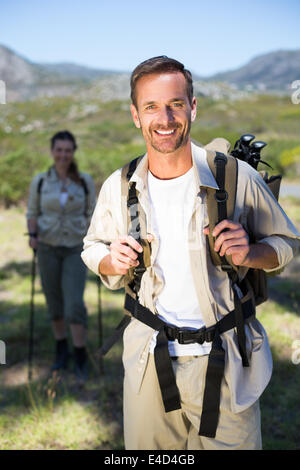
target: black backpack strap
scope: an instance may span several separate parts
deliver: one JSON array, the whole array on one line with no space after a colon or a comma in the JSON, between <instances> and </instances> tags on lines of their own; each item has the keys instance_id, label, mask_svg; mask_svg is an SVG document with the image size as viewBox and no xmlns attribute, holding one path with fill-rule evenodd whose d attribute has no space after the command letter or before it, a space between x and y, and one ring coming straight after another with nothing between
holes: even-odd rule
<instances>
[{"instance_id":1,"label":"black backpack strap","mask_svg":"<svg viewBox=\"0 0 300 470\"><path fill-rule=\"evenodd\" d=\"M44 181L44 176L42 176L39 181L38 184L37 189L38 199L39 211L39 215L41 215L41 201L40 203L41 197L42 188ZM49 177L52 167L50 167L47 172L46 177Z\"/></svg>"},{"instance_id":2,"label":"black backpack strap","mask_svg":"<svg viewBox=\"0 0 300 470\"><path fill-rule=\"evenodd\" d=\"M209 244L212 261L217 265L220 265L223 271L227 273L230 279L234 297L234 308L233 312L237 334L238 346L244 368L249 366L246 348L245 321L244 306L241 301L241 293L236 266L232 262L231 257L221 256L215 252L214 248L215 238L211 235L215 225L225 219L233 219L236 196L238 172L238 162L234 157L225 155L219 152L215 152L215 155L208 153L208 162L211 170L215 177L219 189L215 190L211 189L207 189L207 206L210 229ZM213 341L211 351L209 355L203 401L203 408L200 427L199 434L208 437L215 437L219 416L219 412L221 388L221 383L224 375L225 361L225 354L220 336L216 335ZM250 299L251 308L255 308Z\"/></svg>"},{"instance_id":3,"label":"black backpack strap","mask_svg":"<svg viewBox=\"0 0 300 470\"><path fill-rule=\"evenodd\" d=\"M37 189L37 193L40 195L42 186L43 185L44 177L41 177L38 183Z\"/></svg>"},{"instance_id":4,"label":"black backpack strap","mask_svg":"<svg viewBox=\"0 0 300 470\"><path fill-rule=\"evenodd\" d=\"M88 210L88 200L89 192L87 183L83 177L81 175L80 180L80 181L82 185L85 195L85 215L87 218Z\"/></svg>"},{"instance_id":5,"label":"black backpack strap","mask_svg":"<svg viewBox=\"0 0 300 470\"><path fill-rule=\"evenodd\" d=\"M128 184L131 178L136 169L139 162L142 157L140 156L131 161L131 162L123 167L121 175L121 194L122 204L126 201L126 205L122 209L124 217L126 217L126 225L129 225L129 234L133 236L144 248L144 253L138 253L139 266L132 270L131 282L126 287L126 291L130 291L137 296L140 288L142 277L150 260L150 245L141 240L140 231L140 225L138 207L138 200L135 183ZM122 337L125 330L131 320L131 315L129 311L124 316L112 335L106 341L99 351L100 354L104 356L118 340ZM148 258L148 262L144 261Z\"/></svg>"},{"instance_id":6,"label":"black backpack strap","mask_svg":"<svg viewBox=\"0 0 300 470\"><path fill-rule=\"evenodd\" d=\"M112 347L122 336L126 328L130 322L131 320L131 316L126 314L122 318L119 324L118 325L115 329L113 333L105 342L101 347L98 352L99 356L104 356Z\"/></svg>"},{"instance_id":7,"label":"black backpack strap","mask_svg":"<svg viewBox=\"0 0 300 470\"><path fill-rule=\"evenodd\" d=\"M215 171L215 177L219 188L215 192L215 198L217 203L218 217L218 223L228 218L227 203L229 196L231 190L233 192L231 199L235 204L238 172L237 160L231 156L228 157L217 151L214 159ZM226 271L230 279L234 295L235 315L239 350L244 367L248 367L249 363L246 351L246 338L244 328L244 321L240 296L240 290L238 286L238 276L235 267L230 259L228 264L228 258L224 256L220 256L221 264L221 268ZM232 173L227 175L226 170L230 157L233 164L235 161L235 168ZM234 207L231 207L230 212L230 218L233 218Z\"/></svg>"},{"instance_id":8,"label":"black backpack strap","mask_svg":"<svg viewBox=\"0 0 300 470\"><path fill-rule=\"evenodd\" d=\"M125 308L136 320L140 321L158 332L156 345L154 351L155 364L165 412L169 412L181 408L180 396L175 377L168 349L168 340L174 341L175 339L181 344L212 342L212 347L209 357L206 375L201 420L198 434L208 437L215 437L219 418L219 410L221 389L221 385L224 374L225 362L225 352L222 346L221 335L225 332L237 327L236 320L235 310L233 310L220 319L216 324L209 327L204 327L196 331L167 324L150 310L142 305L135 299L128 294L125 295ZM255 317L255 310L251 298L245 297L241 305L243 320L248 322Z\"/></svg>"},{"instance_id":9,"label":"black backpack strap","mask_svg":"<svg viewBox=\"0 0 300 470\"><path fill-rule=\"evenodd\" d=\"M142 277L146 270L145 258L148 257L149 262L149 245L145 239L141 237L141 224L139 210L139 203L136 188L136 182L129 182L136 169L141 157L138 157L130 162L126 175L126 179L128 183L128 189L127 206L129 214L129 229L128 234L132 236L139 244L143 246L144 250L142 253L138 253L137 259L139 262L139 266L133 269L133 278L129 285L129 287L135 294L138 298L138 293L140 289Z\"/></svg>"},{"instance_id":10,"label":"black backpack strap","mask_svg":"<svg viewBox=\"0 0 300 470\"><path fill-rule=\"evenodd\" d=\"M38 202L38 214L41 215L41 192L44 181L44 177L42 176L39 181L38 184L37 188Z\"/></svg>"},{"instance_id":11,"label":"black backpack strap","mask_svg":"<svg viewBox=\"0 0 300 470\"><path fill-rule=\"evenodd\" d=\"M156 315L151 312L148 308L141 305L137 299L135 299L128 294L126 294L124 307L135 318L158 332L156 340L156 345L154 351L154 357L157 374L158 379L163 401L165 412L169 412L181 408L180 396L168 349L167 324Z\"/></svg>"},{"instance_id":12,"label":"black backpack strap","mask_svg":"<svg viewBox=\"0 0 300 470\"><path fill-rule=\"evenodd\" d=\"M227 218L227 205L228 193L225 188L226 170L227 161L228 161L227 157L224 153L216 152L216 155L214 161L215 166L216 170L216 181L218 185L219 189L216 190L215 194L215 198L217 203L218 217L218 223Z\"/></svg>"},{"instance_id":13,"label":"black backpack strap","mask_svg":"<svg viewBox=\"0 0 300 470\"><path fill-rule=\"evenodd\" d=\"M230 256L221 257L214 249L215 239L212 234L215 227L219 222L226 218L232 220L234 215L236 196L238 173L238 164L236 159L230 155L226 155L220 152L214 152L210 150L207 150L207 159L209 167L216 180L219 189L207 188L207 208L210 232L208 238L210 253L212 260L215 265L220 265L224 271L236 269L232 261Z\"/></svg>"}]
</instances>

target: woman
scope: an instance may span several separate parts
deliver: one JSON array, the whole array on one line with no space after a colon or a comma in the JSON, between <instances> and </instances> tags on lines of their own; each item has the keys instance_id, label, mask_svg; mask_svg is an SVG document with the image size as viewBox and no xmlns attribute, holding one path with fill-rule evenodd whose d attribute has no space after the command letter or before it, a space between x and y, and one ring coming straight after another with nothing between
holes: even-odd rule
<instances>
[{"instance_id":1,"label":"woman","mask_svg":"<svg viewBox=\"0 0 300 470\"><path fill-rule=\"evenodd\" d=\"M51 153L55 164L45 173L38 174L33 178L30 189L27 214L27 220L29 235L29 244L32 249L37 251L38 263L43 291L45 295L56 342L56 356L52 371L67 367L69 354L66 323L70 324L71 335L74 348L75 368L75 374L79 380L83 380L87 377L86 360L86 338L87 314L83 299L86 274L86 268L81 259L82 240L87 230L95 204L95 190L92 178L87 174L79 173L74 158L74 154L77 147L74 136L69 131L62 131L55 134L51 139Z\"/></svg>"}]
</instances>

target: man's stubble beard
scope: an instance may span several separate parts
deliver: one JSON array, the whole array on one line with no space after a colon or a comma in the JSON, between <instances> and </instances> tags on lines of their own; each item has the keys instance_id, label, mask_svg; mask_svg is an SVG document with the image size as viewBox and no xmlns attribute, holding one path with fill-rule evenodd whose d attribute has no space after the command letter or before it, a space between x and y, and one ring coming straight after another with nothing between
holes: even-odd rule
<instances>
[{"instance_id":1,"label":"man's stubble beard","mask_svg":"<svg viewBox=\"0 0 300 470\"><path fill-rule=\"evenodd\" d=\"M183 130L177 138L175 142L173 147L168 149L168 148L164 149L163 146L158 145L155 140L152 136L154 135L154 130L150 127L149 131L145 134L141 125L141 130L143 134L145 141L150 144L153 149L160 153L165 154L172 153L187 144L190 136L191 120L188 120L188 126L186 132ZM176 126L170 126L166 129L166 128L161 126L159 127L155 126L155 130L167 130L178 129L182 129L182 126L180 124L176 124ZM147 140L146 135L148 138Z\"/></svg>"}]
</instances>

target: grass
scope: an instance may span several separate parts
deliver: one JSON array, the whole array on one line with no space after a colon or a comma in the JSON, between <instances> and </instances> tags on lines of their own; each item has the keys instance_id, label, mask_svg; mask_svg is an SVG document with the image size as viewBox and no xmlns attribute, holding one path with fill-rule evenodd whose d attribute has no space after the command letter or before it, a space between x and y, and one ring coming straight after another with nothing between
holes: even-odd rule
<instances>
[{"instance_id":1,"label":"grass","mask_svg":"<svg viewBox=\"0 0 300 470\"><path fill-rule=\"evenodd\" d=\"M0 449L102 449L111 450L124 448L122 429L122 385L123 371L121 361L122 347L118 344L109 352L104 361L104 374L94 353L98 347L98 336L97 283L94 275L89 274L85 294L89 315L88 346L90 374L85 389L78 388L71 370L63 376L50 377L49 372L53 356L53 338L46 316L46 308L38 275L36 281L35 308L35 330L33 380L29 385L27 378L27 366L31 278L31 250L26 246L24 208L15 208L0 212L0 219L0 339L6 342L6 365L0 365ZM270 279L270 300L258 308L258 317L267 331L274 359L274 370L271 382L261 397L263 444L265 449L300 449L300 366L292 363L293 342L300 339L300 282L297 273L300 262L298 257L279 278ZM104 331L104 337L109 334L122 316L123 293L109 291L102 286L101 291ZM300 212L299 201L289 197L280 203L300 228Z\"/></svg>"},{"instance_id":2,"label":"grass","mask_svg":"<svg viewBox=\"0 0 300 470\"><path fill-rule=\"evenodd\" d=\"M104 363L104 374L95 353L99 345L98 330L98 311L97 307L98 295L96 277L89 273L85 294L85 300L88 306L89 314L88 352L89 356L89 379L84 389L78 388L71 369L63 376L52 377L49 373L53 357L53 349L54 343L50 326L47 319L45 303L38 275L35 284L35 313L33 371L33 380L28 384L28 349L32 258L31 251L27 246L27 238L23 235L25 231L24 209L20 208L1 212L0 221L0 262L1 268L0 305L0 339L6 342L6 365L0 365L0 449L119 449L123 448L122 423L122 385L121 344L117 345L107 356ZM122 315L122 292L109 292L101 286L101 302L103 311L104 335L108 336Z\"/></svg>"}]
</instances>

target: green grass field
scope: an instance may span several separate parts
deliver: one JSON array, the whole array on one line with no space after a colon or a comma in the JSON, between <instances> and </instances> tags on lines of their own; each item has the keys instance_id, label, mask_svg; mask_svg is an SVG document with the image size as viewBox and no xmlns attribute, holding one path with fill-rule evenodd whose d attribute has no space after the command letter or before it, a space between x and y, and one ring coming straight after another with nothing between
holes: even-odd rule
<instances>
[{"instance_id":1,"label":"green grass field","mask_svg":"<svg viewBox=\"0 0 300 470\"><path fill-rule=\"evenodd\" d=\"M122 384L121 343L114 347L105 358L103 372L95 355L98 345L98 294L96 277L89 273L85 294L85 299L89 313L88 345L90 376L84 389L78 388L71 370L63 376L50 377L49 372L53 357L53 343L52 334L46 316L46 308L38 276L36 280L35 311L35 331L33 373L33 381L28 384L28 349L32 254L27 245L24 210L17 208L1 211L0 216L0 302L0 339L6 343L6 365L0 365L0 449L102 449L111 450L123 448L122 422ZM264 449L300 449L300 364L294 364L292 360L296 353L294 341L300 340L300 286L299 271L300 261L298 256L279 279L270 279L270 300L258 308L258 316L268 333L274 360L274 373L270 384L261 398L263 442ZM107 336L122 315L123 292L112 292L101 287L101 301L105 336ZM300 228L300 202L293 199L285 199L282 204Z\"/></svg>"}]
</instances>

